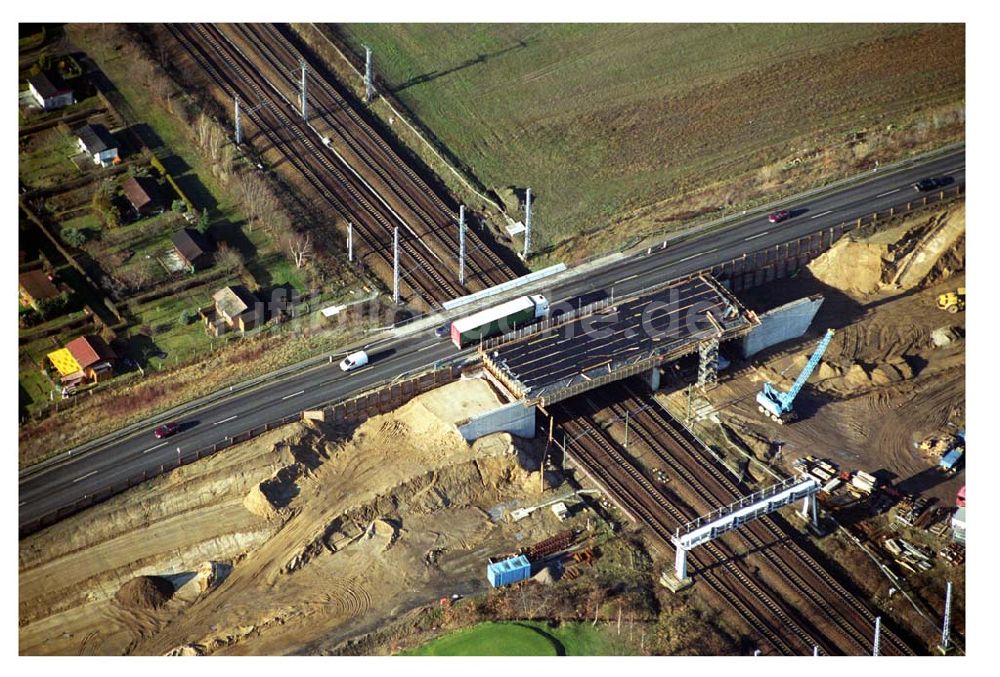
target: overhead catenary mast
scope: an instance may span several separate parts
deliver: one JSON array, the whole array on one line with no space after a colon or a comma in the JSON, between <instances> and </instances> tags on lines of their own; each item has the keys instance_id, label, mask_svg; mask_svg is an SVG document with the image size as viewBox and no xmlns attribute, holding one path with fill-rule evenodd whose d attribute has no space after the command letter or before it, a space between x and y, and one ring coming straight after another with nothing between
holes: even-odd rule
<instances>
[{"instance_id":1,"label":"overhead catenary mast","mask_svg":"<svg viewBox=\"0 0 1000 677\"><path fill-rule=\"evenodd\" d=\"M526 261L530 250L531 234L531 190L529 186L526 191L525 216L525 224L524 247L522 257Z\"/></svg>"},{"instance_id":2,"label":"overhead catenary mast","mask_svg":"<svg viewBox=\"0 0 1000 677\"><path fill-rule=\"evenodd\" d=\"M242 140L241 120L240 113L240 99L239 95L236 95L235 100L235 112L234 116L235 120L235 141L237 145L241 144Z\"/></svg>"},{"instance_id":3,"label":"overhead catenary mast","mask_svg":"<svg viewBox=\"0 0 1000 677\"><path fill-rule=\"evenodd\" d=\"M399 282L399 230L398 226L394 228L393 251L393 295L394 303L400 303Z\"/></svg>"},{"instance_id":4,"label":"overhead catenary mast","mask_svg":"<svg viewBox=\"0 0 1000 677\"><path fill-rule=\"evenodd\" d=\"M465 209L464 205L460 205L459 222L459 284L464 285L465 283Z\"/></svg>"},{"instance_id":5,"label":"overhead catenary mast","mask_svg":"<svg viewBox=\"0 0 1000 677\"><path fill-rule=\"evenodd\" d=\"M300 62L301 72L301 113L303 120L307 119L307 67L304 60Z\"/></svg>"},{"instance_id":6,"label":"overhead catenary mast","mask_svg":"<svg viewBox=\"0 0 1000 677\"><path fill-rule=\"evenodd\" d=\"M373 71L372 50L367 46L365 46L366 59L365 72L365 99L366 103L371 103L375 94L372 71Z\"/></svg>"}]
</instances>

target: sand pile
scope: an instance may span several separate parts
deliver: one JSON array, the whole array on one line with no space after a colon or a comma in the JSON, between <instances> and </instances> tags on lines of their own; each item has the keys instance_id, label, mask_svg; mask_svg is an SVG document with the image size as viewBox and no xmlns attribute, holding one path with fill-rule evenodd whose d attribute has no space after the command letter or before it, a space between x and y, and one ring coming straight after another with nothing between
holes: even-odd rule
<instances>
[{"instance_id":1,"label":"sand pile","mask_svg":"<svg viewBox=\"0 0 1000 677\"><path fill-rule=\"evenodd\" d=\"M883 256L886 252L886 247L879 245L852 241L846 237L840 240L828 251L809 264L808 268L816 278L828 285L850 293L863 296L878 292L882 288Z\"/></svg>"},{"instance_id":2,"label":"sand pile","mask_svg":"<svg viewBox=\"0 0 1000 677\"><path fill-rule=\"evenodd\" d=\"M840 239L832 248L809 264L808 268L818 280L858 298L889 290L904 290L938 282L964 269L965 205L961 203L928 217L907 221L900 227L877 233L868 238L855 240L850 236Z\"/></svg>"},{"instance_id":3,"label":"sand pile","mask_svg":"<svg viewBox=\"0 0 1000 677\"><path fill-rule=\"evenodd\" d=\"M178 646L164 655L169 657L182 656L201 656L205 655L204 649L201 645L195 644L187 644Z\"/></svg>"},{"instance_id":4,"label":"sand pile","mask_svg":"<svg viewBox=\"0 0 1000 677\"><path fill-rule=\"evenodd\" d=\"M115 595L116 601L124 608L128 610L146 610L159 608L168 601L174 592L173 586L167 579L157 576L139 576L125 583Z\"/></svg>"}]
</instances>

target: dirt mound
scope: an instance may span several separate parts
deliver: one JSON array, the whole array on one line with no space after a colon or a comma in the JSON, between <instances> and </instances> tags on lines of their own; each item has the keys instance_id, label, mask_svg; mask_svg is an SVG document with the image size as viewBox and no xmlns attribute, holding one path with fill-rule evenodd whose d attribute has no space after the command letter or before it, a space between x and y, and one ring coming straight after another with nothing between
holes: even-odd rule
<instances>
[{"instance_id":1,"label":"dirt mound","mask_svg":"<svg viewBox=\"0 0 1000 677\"><path fill-rule=\"evenodd\" d=\"M558 581L561 575L561 571L555 566L547 566L533 576L533 580L544 585L550 585Z\"/></svg>"},{"instance_id":2,"label":"dirt mound","mask_svg":"<svg viewBox=\"0 0 1000 677\"><path fill-rule=\"evenodd\" d=\"M278 510L269 500L263 490L264 483L262 482L251 489L244 499L243 504L246 509L257 516L269 519L278 516Z\"/></svg>"},{"instance_id":3,"label":"dirt mound","mask_svg":"<svg viewBox=\"0 0 1000 677\"><path fill-rule=\"evenodd\" d=\"M900 226L875 233L869 237L856 239L853 235L842 238L832 248L809 264L808 269L820 281L856 297L865 297L879 292L905 290L939 282L964 269L965 259L964 251L965 209L964 202L928 217L908 220Z\"/></svg>"},{"instance_id":4,"label":"dirt mound","mask_svg":"<svg viewBox=\"0 0 1000 677\"><path fill-rule=\"evenodd\" d=\"M158 609L170 599L174 592L174 587L167 579L157 576L139 576L125 583L115 595L116 601L124 608L128 610L139 610Z\"/></svg>"},{"instance_id":5,"label":"dirt mound","mask_svg":"<svg viewBox=\"0 0 1000 677\"><path fill-rule=\"evenodd\" d=\"M200 565L196 575L200 592L204 593L213 589L219 585L228 575L233 568L229 565L224 563L212 561L208 561Z\"/></svg>"},{"instance_id":6,"label":"dirt mound","mask_svg":"<svg viewBox=\"0 0 1000 677\"><path fill-rule=\"evenodd\" d=\"M300 491L296 482L304 470L300 464L292 464L281 468L270 478L253 487L244 499L243 504L250 512L266 519L270 519L281 515L283 510Z\"/></svg>"},{"instance_id":7,"label":"dirt mound","mask_svg":"<svg viewBox=\"0 0 1000 677\"><path fill-rule=\"evenodd\" d=\"M877 292L882 288L883 258L886 250L884 246L853 241L846 237L840 240L828 251L809 264L808 268L816 278L828 285L850 293L861 295L869 295Z\"/></svg>"},{"instance_id":8,"label":"dirt mound","mask_svg":"<svg viewBox=\"0 0 1000 677\"><path fill-rule=\"evenodd\" d=\"M195 644L185 644L174 648L164 655L169 657L182 656L201 656L205 655L205 650L201 645Z\"/></svg>"}]
</instances>

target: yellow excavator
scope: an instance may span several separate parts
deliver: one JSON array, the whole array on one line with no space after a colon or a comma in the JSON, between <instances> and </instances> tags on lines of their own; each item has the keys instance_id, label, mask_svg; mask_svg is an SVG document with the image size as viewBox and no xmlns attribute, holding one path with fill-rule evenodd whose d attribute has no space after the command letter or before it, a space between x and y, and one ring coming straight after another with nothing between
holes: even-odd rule
<instances>
[{"instance_id":1,"label":"yellow excavator","mask_svg":"<svg viewBox=\"0 0 1000 677\"><path fill-rule=\"evenodd\" d=\"M946 311L952 315L965 310L965 297L966 291L963 286L962 288L958 288L957 292L949 292L939 295L937 302L939 308Z\"/></svg>"}]
</instances>

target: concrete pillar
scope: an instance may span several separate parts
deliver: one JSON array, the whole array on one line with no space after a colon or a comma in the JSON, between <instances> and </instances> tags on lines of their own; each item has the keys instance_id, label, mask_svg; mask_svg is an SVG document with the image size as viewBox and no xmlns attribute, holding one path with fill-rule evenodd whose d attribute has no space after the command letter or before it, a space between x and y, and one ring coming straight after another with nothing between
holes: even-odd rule
<instances>
[{"instance_id":1,"label":"concrete pillar","mask_svg":"<svg viewBox=\"0 0 1000 677\"><path fill-rule=\"evenodd\" d=\"M686 566L686 554L687 550L681 547L676 547L675 564L675 576L679 582L683 581L687 579Z\"/></svg>"},{"instance_id":2,"label":"concrete pillar","mask_svg":"<svg viewBox=\"0 0 1000 677\"><path fill-rule=\"evenodd\" d=\"M661 376L660 372L659 367L654 366L650 372L650 388L653 392L657 392L660 388L660 380Z\"/></svg>"}]
</instances>

